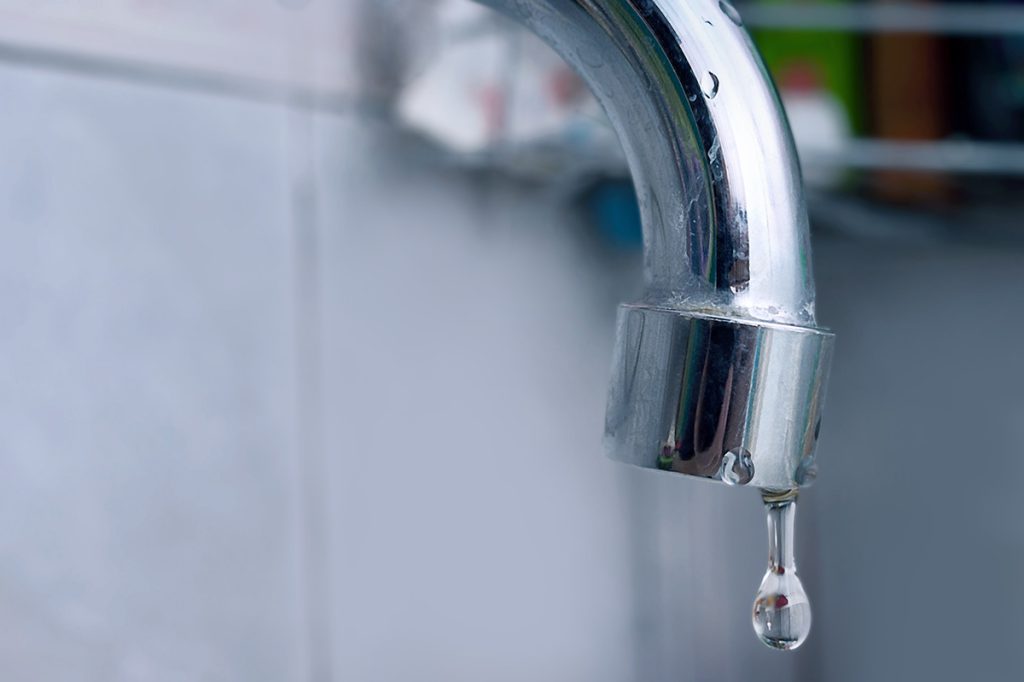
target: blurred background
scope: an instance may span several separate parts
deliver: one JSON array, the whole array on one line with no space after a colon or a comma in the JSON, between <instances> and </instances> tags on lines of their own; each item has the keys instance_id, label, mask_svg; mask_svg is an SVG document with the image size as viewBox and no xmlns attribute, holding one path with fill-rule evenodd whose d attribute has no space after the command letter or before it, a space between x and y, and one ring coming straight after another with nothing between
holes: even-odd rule
<instances>
[{"instance_id":1,"label":"blurred background","mask_svg":"<svg viewBox=\"0 0 1024 682\"><path fill-rule=\"evenodd\" d=\"M580 80L537 39L467 0L0 1L0 677L12 680L530 680L571 681L1022 679L1024 538L1018 481L1024 480L1024 316L1024 2L736 2L781 89L800 150L811 209L821 321L839 336L816 485L801 497L797 555L816 615L811 639L794 655L767 651L750 631L750 604L765 567L764 519L757 494L613 465L602 457L603 413L615 307L639 292L641 246L635 199L615 136Z\"/></svg>"}]
</instances>

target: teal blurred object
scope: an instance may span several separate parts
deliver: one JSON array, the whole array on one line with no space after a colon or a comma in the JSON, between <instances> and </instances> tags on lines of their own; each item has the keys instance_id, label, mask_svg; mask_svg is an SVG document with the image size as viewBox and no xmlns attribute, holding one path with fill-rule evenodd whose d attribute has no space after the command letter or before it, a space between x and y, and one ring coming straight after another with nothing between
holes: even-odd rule
<instances>
[{"instance_id":1,"label":"teal blurred object","mask_svg":"<svg viewBox=\"0 0 1024 682\"><path fill-rule=\"evenodd\" d=\"M1017 36L992 37L991 35L953 41L950 48L954 57L951 61L953 88L961 96L951 99L955 131L971 138L993 141L1024 141L1024 38ZM1022 6L1024 0L979 0L980 4Z\"/></svg>"},{"instance_id":2,"label":"teal blurred object","mask_svg":"<svg viewBox=\"0 0 1024 682\"><path fill-rule=\"evenodd\" d=\"M588 190L583 199L585 208L591 221L596 227L603 240L615 248L629 250L638 250L642 248L643 243L639 209L633 186L630 182L618 180L602 180Z\"/></svg>"}]
</instances>

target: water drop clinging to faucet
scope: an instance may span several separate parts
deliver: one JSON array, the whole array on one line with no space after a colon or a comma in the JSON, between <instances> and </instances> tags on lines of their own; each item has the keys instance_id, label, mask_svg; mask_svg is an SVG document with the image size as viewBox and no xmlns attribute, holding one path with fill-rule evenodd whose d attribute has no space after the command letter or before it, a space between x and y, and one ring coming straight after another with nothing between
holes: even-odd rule
<instances>
[{"instance_id":1,"label":"water drop clinging to faucet","mask_svg":"<svg viewBox=\"0 0 1024 682\"><path fill-rule=\"evenodd\" d=\"M753 479L754 469L751 453L745 448L739 447L728 451L723 458L719 478L728 485L746 485Z\"/></svg>"},{"instance_id":2,"label":"water drop clinging to faucet","mask_svg":"<svg viewBox=\"0 0 1024 682\"><path fill-rule=\"evenodd\" d=\"M741 16L737 9L727 0L719 0L719 6L722 12L737 26L743 26L743 21Z\"/></svg>"},{"instance_id":3,"label":"water drop clinging to faucet","mask_svg":"<svg viewBox=\"0 0 1024 682\"><path fill-rule=\"evenodd\" d=\"M701 81L701 87L704 94L708 99L712 99L716 97L718 93L720 85L720 80L716 74L712 72L707 72Z\"/></svg>"}]
</instances>

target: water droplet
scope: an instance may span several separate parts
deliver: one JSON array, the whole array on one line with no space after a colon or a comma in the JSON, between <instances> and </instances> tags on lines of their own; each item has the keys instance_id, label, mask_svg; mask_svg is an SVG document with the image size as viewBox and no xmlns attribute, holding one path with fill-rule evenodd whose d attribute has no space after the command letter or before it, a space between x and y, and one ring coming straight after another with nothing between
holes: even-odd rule
<instances>
[{"instance_id":1,"label":"water droplet","mask_svg":"<svg viewBox=\"0 0 1024 682\"><path fill-rule=\"evenodd\" d=\"M751 453L746 448L738 447L727 452L724 457L719 472L719 479L729 485L746 485L753 479L754 469Z\"/></svg>"},{"instance_id":2,"label":"water droplet","mask_svg":"<svg viewBox=\"0 0 1024 682\"><path fill-rule=\"evenodd\" d=\"M720 85L720 81L716 74L709 72L701 79L701 88L705 96L709 99L715 98L718 93Z\"/></svg>"},{"instance_id":3,"label":"water droplet","mask_svg":"<svg viewBox=\"0 0 1024 682\"><path fill-rule=\"evenodd\" d=\"M719 5L721 10L736 26L743 26L743 21L741 16L734 6L727 0L720 0Z\"/></svg>"},{"instance_id":4,"label":"water droplet","mask_svg":"<svg viewBox=\"0 0 1024 682\"><path fill-rule=\"evenodd\" d=\"M812 619L810 603L796 571L793 537L796 508L796 494L773 496L765 492L769 537L769 566L756 595L753 607L752 619L754 630L761 641L770 648L781 650L794 650L806 641L810 631Z\"/></svg>"},{"instance_id":5,"label":"water droplet","mask_svg":"<svg viewBox=\"0 0 1024 682\"><path fill-rule=\"evenodd\" d=\"M798 485L803 486L812 483L817 477L818 472L815 457L811 454L802 458L795 475L795 479Z\"/></svg>"},{"instance_id":6,"label":"water droplet","mask_svg":"<svg viewBox=\"0 0 1024 682\"><path fill-rule=\"evenodd\" d=\"M711 147L708 152L709 161L713 163L718 160L718 157L721 150L721 145L720 138L716 136L713 142Z\"/></svg>"}]
</instances>

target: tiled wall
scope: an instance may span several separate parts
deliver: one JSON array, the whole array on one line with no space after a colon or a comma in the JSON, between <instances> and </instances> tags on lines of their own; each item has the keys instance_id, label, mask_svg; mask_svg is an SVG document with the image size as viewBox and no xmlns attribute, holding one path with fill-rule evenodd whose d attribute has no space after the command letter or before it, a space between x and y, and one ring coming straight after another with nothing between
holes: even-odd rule
<instances>
[{"instance_id":1,"label":"tiled wall","mask_svg":"<svg viewBox=\"0 0 1024 682\"><path fill-rule=\"evenodd\" d=\"M304 663L299 548L298 459L295 434L295 272L285 111L267 107L143 86L4 67L0 71L4 103L0 115L0 212L4 235L0 258L0 570L0 668L7 680L296 679Z\"/></svg>"},{"instance_id":2,"label":"tiled wall","mask_svg":"<svg viewBox=\"0 0 1024 682\"><path fill-rule=\"evenodd\" d=\"M622 491L599 449L612 309L608 283L553 200L500 184L484 189L468 176L405 160L384 133L347 119L115 80L4 66L0 206L5 237L0 256L0 372L0 651L0 670L19 680L624 679L633 653Z\"/></svg>"}]
</instances>

